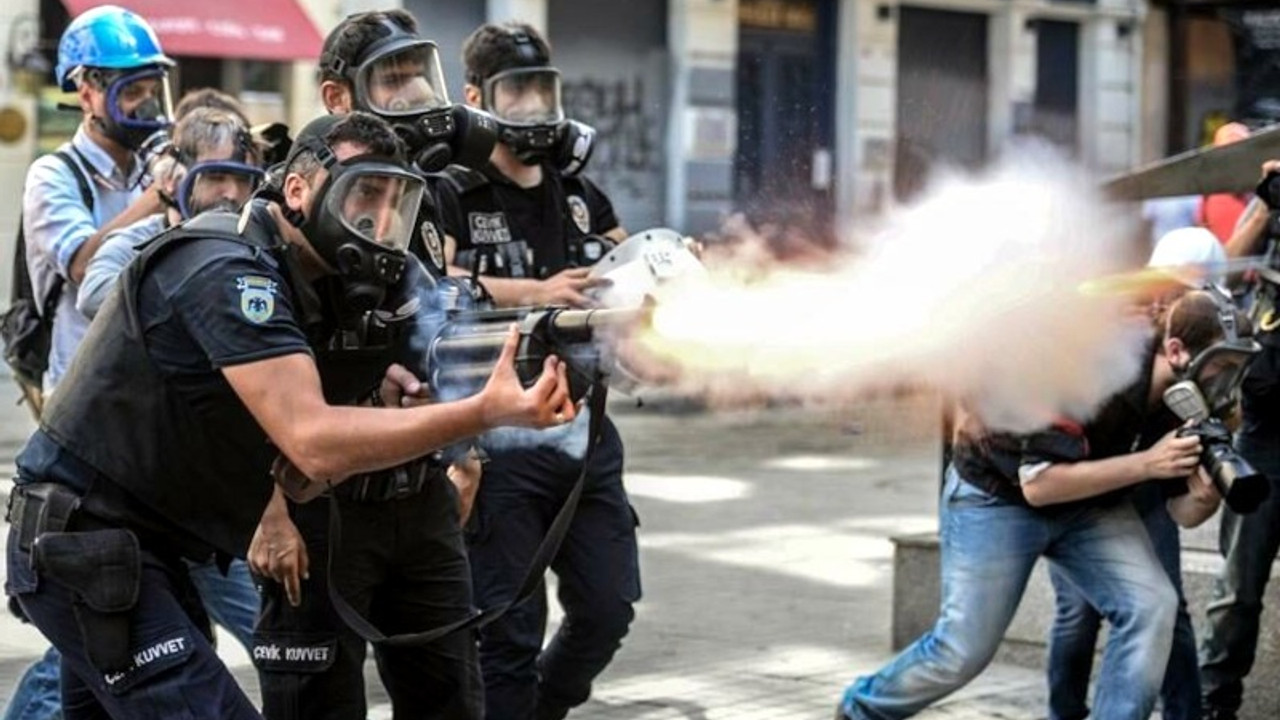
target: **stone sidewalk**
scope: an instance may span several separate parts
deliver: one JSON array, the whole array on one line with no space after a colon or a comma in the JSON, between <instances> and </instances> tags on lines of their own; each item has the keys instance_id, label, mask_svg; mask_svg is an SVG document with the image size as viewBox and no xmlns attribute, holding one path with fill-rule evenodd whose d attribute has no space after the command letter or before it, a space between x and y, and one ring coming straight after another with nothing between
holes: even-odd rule
<instances>
[{"instance_id":1,"label":"stone sidewalk","mask_svg":"<svg viewBox=\"0 0 1280 720\"><path fill-rule=\"evenodd\" d=\"M750 412L682 413L615 402L614 415L627 443L627 484L642 520L641 548L644 594L632 632L611 667L599 679L593 699L572 716L605 720L828 719L843 688L856 674L871 671L889 659L892 551L888 536L935 528L937 481L936 408L929 400L885 398L846 411L789 408ZM1044 682L1039 672L997 664L962 692L920 716L926 720L996 718L1030 720L1044 717ZM44 650L39 633L6 616L0 618L0 701L6 701L20 672ZM30 426L24 411L0 398L0 467L8 467ZM244 651L223 634L219 650L249 693L256 698L256 679ZM391 718L390 708L371 662L368 666L370 718Z\"/></svg>"}]
</instances>

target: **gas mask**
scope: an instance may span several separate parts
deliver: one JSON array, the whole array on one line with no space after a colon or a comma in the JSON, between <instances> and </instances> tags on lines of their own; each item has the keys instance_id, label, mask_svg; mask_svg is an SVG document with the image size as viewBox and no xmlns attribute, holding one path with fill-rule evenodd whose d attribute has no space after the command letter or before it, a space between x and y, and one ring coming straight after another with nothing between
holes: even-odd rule
<instances>
[{"instance_id":1,"label":"gas mask","mask_svg":"<svg viewBox=\"0 0 1280 720\"><path fill-rule=\"evenodd\" d=\"M383 21L385 35L368 46L352 67L336 60L329 65L331 69L348 80L354 89L356 107L377 115L388 121L407 146L411 162L420 172L437 172L452 163L481 168L487 161L496 141L497 128L492 118L482 111L450 103L436 44L406 31L391 21Z\"/></svg>"},{"instance_id":2,"label":"gas mask","mask_svg":"<svg viewBox=\"0 0 1280 720\"><path fill-rule=\"evenodd\" d=\"M1223 332L1222 339L1201 351L1183 368L1174 369L1184 394L1193 389L1199 394L1199 400L1211 416L1222 417L1230 413L1239 401L1241 384L1250 365L1262 347L1252 337L1242 336L1237 326L1235 309L1229 297L1214 285L1206 290L1218 304L1218 319Z\"/></svg>"},{"instance_id":3,"label":"gas mask","mask_svg":"<svg viewBox=\"0 0 1280 720\"><path fill-rule=\"evenodd\" d=\"M190 167L178 187L175 203L184 220L200 213L215 209L237 212L257 189L264 176L264 170L255 166L229 159L225 160L200 162Z\"/></svg>"},{"instance_id":4,"label":"gas mask","mask_svg":"<svg viewBox=\"0 0 1280 720\"><path fill-rule=\"evenodd\" d=\"M521 163L531 166L546 163L566 175L576 175L586 166L594 146L595 130L586 124L565 118L561 102L561 80L559 71L550 66L514 68L500 72L485 80L482 90L483 105L496 118L500 142L507 146Z\"/></svg>"},{"instance_id":5,"label":"gas mask","mask_svg":"<svg viewBox=\"0 0 1280 720\"><path fill-rule=\"evenodd\" d=\"M1237 327L1235 310L1226 294L1212 286L1207 289L1217 304L1219 322L1223 332L1223 339L1197 354L1185 369L1174 369L1180 379L1163 393L1165 404L1186 424L1177 431L1179 437L1197 436L1202 446L1198 464L1208 475L1218 493L1232 510L1238 513L1252 513L1270 494L1270 484L1265 475L1258 471L1233 448L1231 433L1224 420L1234 409L1239 400L1240 385L1251 362L1262 347L1251 338L1241 336Z\"/></svg>"},{"instance_id":6,"label":"gas mask","mask_svg":"<svg viewBox=\"0 0 1280 720\"><path fill-rule=\"evenodd\" d=\"M93 68L85 70L92 82L105 89L106 117L94 116L93 121L105 135L130 150L139 151L154 138L166 137L165 132L172 124L171 94L166 69L154 66L130 72L120 72Z\"/></svg>"},{"instance_id":7,"label":"gas mask","mask_svg":"<svg viewBox=\"0 0 1280 720\"><path fill-rule=\"evenodd\" d=\"M327 147L316 148L318 159L329 175L313 197L310 211L299 228L321 258L335 270L342 285L344 312L367 313L381 306L389 287L399 282L406 268L407 249L424 191L424 181L401 165L384 157L363 155L339 162Z\"/></svg>"}]
</instances>

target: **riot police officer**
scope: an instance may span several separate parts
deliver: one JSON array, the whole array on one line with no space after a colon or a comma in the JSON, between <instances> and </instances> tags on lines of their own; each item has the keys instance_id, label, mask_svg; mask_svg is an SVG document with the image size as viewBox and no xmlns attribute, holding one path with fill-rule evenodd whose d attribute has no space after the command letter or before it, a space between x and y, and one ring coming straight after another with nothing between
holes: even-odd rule
<instances>
[{"instance_id":1,"label":"riot police officer","mask_svg":"<svg viewBox=\"0 0 1280 720\"><path fill-rule=\"evenodd\" d=\"M375 387L385 368L377 357L366 367L325 365L322 346L337 310L314 290L316 284L357 263L362 269L339 278L351 291L330 295L345 303L390 293L407 273L404 253L422 182L405 168L397 140L384 123L366 114L319 119L303 130L284 172L276 201L255 200L240 214L204 213L155 239L125 271L34 434L18 457L18 483L11 496L6 590L64 656L64 712L68 718L259 717L183 606L192 594L180 560L243 555L273 491L270 476L291 484L299 498L367 472L397 465L498 424L552 425L573 418L562 367L549 359L535 385L523 390L513 368L514 332L502 360L482 393L457 403L402 409L347 407L330 404L354 387ZM332 650L324 643L296 637L292 644L255 649L255 653L323 662Z\"/></svg>"},{"instance_id":2,"label":"riot police officer","mask_svg":"<svg viewBox=\"0 0 1280 720\"><path fill-rule=\"evenodd\" d=\"M421 632L465 618L472 607L470 574L459 519L460 505L447 473L472 486L479 473L479 462L468 461L446 469L445 463L430 457L349 483L335 494L342 519L342 543L332 561L335 587L359 614L387 633ZM280 639L303 635L333 643L335 650L324 666L257 657L266 716L272 720L295 718L363 719L366 715L363 668L366 640L339 617L327 592L329 560L328 508L318 504L276 504L258 530L249 557L256 570L274 581L264 583L264 602L258 624L259 646L279 645ZM408 144L416 173L432 151L452 157L450 150L432 150L433 143L449 143L443 133L430 140L417 130L450 111L435 44L417 35L414 17L400 10L357 13L342 20L326 38L320 59L321 95L329 112L342 116L359 109L384 117ZM471 632L456 632L432 643L403 646L375 645L376 663L397 715L480 720L483 699L476 645ZM433 273L444 273L443 248L430 195L422 205L408 249ZM425 376L425 369L392 354L385 359L405 363L395 382L371 397L373 403L395 405L417 400L422 386L413 375ZM385 339L365 335L357 348L349 343L326 351L328 357L386 352Z\"/></svg>"},{"instance_id":3,"label":"riot police officer","mask_svg":"<svg viewBox=\"0 0 1280 720\"><path fill-rule=\"evenodd\" d=\"M403 10L358 12L344 19L326 38L320 60L320 95L328 112L341 114L357 110L368 112L386 120L405 143L411 166L431 184L434 173L452 163L467 167L484 167L496 142L496 127L492 117L483 111L450 101L436 43L419 35L414 17ZM425 195L417 234L411 238L410 249L432 269L444 274L444 252L433 195Z\"/></svg>"},{"instance_id":4,"label":"riot police officer","mask_svg":"<svg viewBox=\"0 0 1280 720\"><path fill-rule=\"evenodd\" d=\"M565 118L559 101L560 81L545 40L529 25L481 26L464 45L467 104L489 111L498 122L499 142L487 166L478 171L450 166L438 188L451 272L474 276L501 305L544 304L588 306L588 266L625 235L605 194L579 173L589 153L592 130ZM566 620L543 651L547 606L545 592L535 596L481 631L481 662L485 680L487 716L494 719L560 718L589 697L592 680L607 666L628 630L640 592L635 516L622 484L623 450L616 428L606 420L599 445L592 454L581 501L553 567ZM568 437L548 438L548 446L491 451L472 517L468 541L477 603L487 607L512 598L530 558L582 469L581 445L586 433L585 412Z\"/></svg>"}]
</instances>

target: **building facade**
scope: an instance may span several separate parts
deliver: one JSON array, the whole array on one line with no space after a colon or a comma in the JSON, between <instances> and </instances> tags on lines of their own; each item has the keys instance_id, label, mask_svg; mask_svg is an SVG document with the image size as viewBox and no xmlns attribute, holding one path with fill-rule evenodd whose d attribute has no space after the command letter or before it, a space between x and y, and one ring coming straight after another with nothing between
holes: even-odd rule
<instances>
[{"instance_id":1,"label":"building facade","mask_svg":"<svg viewBox=\"0 0 1280 720\"><path fill-rule=\"evenodd\" d=\"M716 230L732 212L744 212L752 221L797 224L817 234L875 214L914 195L938 166L978 167L998 156L1012 138L1042 135L1103 176L1197 145L1207 122L1233 114L1251 58L1240 55L1242 31L1264 46L1280 13L1248 0L662 0L270 0L299 6L314 37L321 37L349 11L399 6L415 14L425 35L439 42L452 97L462 98L462 39L481 22L520 19L544 30L553 44L569 115L597 127L598 145L588 172L614 197L620 219L633 230L664 224L692 234ZM257 120L285 118L295 128L319 112L314 59L246 59L241 45L226 43L207 56L179 55L178 89L209 85L240 94ZM21 89L10 60L0 79L0 191L16 197L26 165L39 149L66 133L45 95ZM0 11L0 41L22 44L35 18L40 48L49 59L70 13L87 0L10 0ZM16 205L0 207L0 256L16 224ZM15 139L5 139L7 107L28 120ZM231 14L243 0L218 4Z\"/></svg>"}]
</instances>

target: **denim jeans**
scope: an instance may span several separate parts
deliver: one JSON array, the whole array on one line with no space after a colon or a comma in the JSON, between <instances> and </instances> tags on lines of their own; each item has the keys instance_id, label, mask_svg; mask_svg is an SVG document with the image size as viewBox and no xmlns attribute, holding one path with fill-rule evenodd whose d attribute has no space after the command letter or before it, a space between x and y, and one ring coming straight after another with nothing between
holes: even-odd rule
<instances>
[{"instance_id":1,"label":"denim jeans","mask_svg":"<svg viewBox=\"0 0 1280 720\"><path fill-rule=\"evenodd\" d=\"M1014 614L1036 561L1043 555L1059 567L1112 624L1094 708L1098 720L1146 720L1153 709L1171 644L1178 597L1157 559L1135 510L1127 502L1105 507L1075 507L1044 513L1000 499L964 482L953 467L948 469L941 505L941 609L934 627L873 676L859 678L848 687L840 705L845 716L857 720L892 720L909 717L965 685L989 664Z\"/></svg>"},{"instance_id":2,"label":"denim jeans","mask_svg":"<svg viewBox=\"0 0 1280 720\"><path fill-rule=\"evenodd\" d=\"M231 561L225 577L214 562L198 563L188 562L189 575L192 583L196 588L203 606L213 621L231 633L247 652L252 653L253 641L253 631L257 618L261 599L244 560L235 559Z\"/></svg>"},{"instance_id":3,"label":"denim jeans","mask_svg":"<svg viewBox=\"0 0 1280 720\"><path fill-rule=\"evenodd\" d=\"M1263 599L1272 564L1280 547L1280 448L1276 438L1264 439L1241 434L1236 441L1239 452L1271 480L1271 495L1253 514L1240 515L1224 507L1220 530L1220 548L1225 560L1221 574L1216 578L1211 599L1207 605L1205 633L1200 649L1200 665L1205 706L1226 710L1238 710L1243 700L1243 679L1249 674L1255 658Z\"/></svg>"},{"instance_id":4,"label":"denim jeans","mask_svg":"<svg viewBox=\"0 0 1280 720\"><path fill-rule=\"evenodd\" d=\"M55 648L50 647L42 658L27 669L21 677L3 715L3 720L61 720L60 675L61 656Z\"/></svg>"},{"instance_id":5,"label":"denim jeans","mask_svg":"<svg viewBox=\"0 0 1280 720\"><path fill-rule=\"evenodd\" d=\"M1200 683L1194 632L1183 595L1180 562L1180 541L1178 527L1167 512L1165 495L1157 483L1146 483L1133 491L1133 503L1151 538L1156 554L1179 595L1172 649L1161 689L1162 717L1166 720L1198 720L1200 713ZM1050 573L1056 595L1056 615L1050 638L1048 661L1050 720L1081 720L1089 715L1086 699L1101 617L1057 566L1051 566Z\"/></svg>"}]
</instances>

